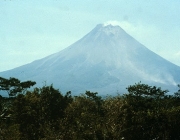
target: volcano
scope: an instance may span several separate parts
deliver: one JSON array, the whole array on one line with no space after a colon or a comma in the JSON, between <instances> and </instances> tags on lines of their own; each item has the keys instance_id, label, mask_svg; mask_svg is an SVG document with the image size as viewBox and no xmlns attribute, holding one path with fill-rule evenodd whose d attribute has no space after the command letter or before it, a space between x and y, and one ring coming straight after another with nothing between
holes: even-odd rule
<instances>
[{"instance_id":1,"label":"volcano","mask_svg":"<svg viewBox=\"0 0 180 140\"><path fill-rule=\"evenodd\" d=\"M33 61L33 62L16 68L11 70L5 71L0 73L0 76L5 78L14 77L18 78L22 80L29 80L36 81L38 86L53 84L55 88L59 89L63 92L72 91L73 94L83 93L87 90L97 92L102 95L110 94L122 93L126 92L126 87L127 87L141 81L143 83L162 87L163 89L176 90L177 84L180 84L180 67L177 66L166 60L150 50L129 35L119 26L99 24L91 31L81 39L76 42L65 49L57 53L51 55L39 60Z\"/></svg>"}]
</instances>

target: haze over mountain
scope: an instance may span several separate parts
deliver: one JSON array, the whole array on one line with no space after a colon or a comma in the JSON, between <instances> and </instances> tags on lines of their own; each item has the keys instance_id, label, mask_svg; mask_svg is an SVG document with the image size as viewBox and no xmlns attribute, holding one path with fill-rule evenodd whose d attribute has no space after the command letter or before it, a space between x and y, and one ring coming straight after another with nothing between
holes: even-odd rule
<instances>
[{"instance_id":1,"label":"haze over mountain","mask_svg":"<svg viewBox=\"0 0 180 140\"><path fill-rule=\"evenodd\" d=\"M11 70L5 71L0 73L0 76L8 78L13 76L22 80L32 80L37 82L37 86L42 86L45 84L52 84L63 92L70 91L75 94L83 93L87 90L99 92L101 94L114 94L118 92L121 93L125 92L125 88L129 85L131 85L140 81L151 85L161 86L163 89L176 90L177 84L180 84L180 67L176 66L148 49L137 41L132 37L125 32L122 28L118 26L99 24L90 32L81 39L65 49L57 53L51 55L44 58Z\"/></svg>"}]
</instances>

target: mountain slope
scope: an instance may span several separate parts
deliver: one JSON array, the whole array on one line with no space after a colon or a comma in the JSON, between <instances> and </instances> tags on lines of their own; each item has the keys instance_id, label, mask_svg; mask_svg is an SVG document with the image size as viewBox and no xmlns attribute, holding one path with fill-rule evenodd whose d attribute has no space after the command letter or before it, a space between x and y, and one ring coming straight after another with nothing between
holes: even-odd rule
<instances>
[{"instance_id":1,"label":"mountain slope","mask_svg":"<svg viewBox=\"0 0 180 140\"><path fill-rule=\"evenodd\" d=\"M118 92L124 92L126 87L131 84L141 81L149 84L171 88L173 89L180 81L180 77L178 77L180 72L180 67L177 66L164 59L151 51L137 41L118 26L117 26L98 24L92 31L86 35L84 37L67 48L57 53L51 55L44 58L14 69L0 73L0 76L5 77L9 77L11 76L19 78L23 80L34 80L38 82L38 86L42 86L45 81L47 85L53 83L55 87L59 88L63 92L70 90L74 93L80 93L86 90L96 91L102 94L109 94Z\"/></svg>"}]
</instances>

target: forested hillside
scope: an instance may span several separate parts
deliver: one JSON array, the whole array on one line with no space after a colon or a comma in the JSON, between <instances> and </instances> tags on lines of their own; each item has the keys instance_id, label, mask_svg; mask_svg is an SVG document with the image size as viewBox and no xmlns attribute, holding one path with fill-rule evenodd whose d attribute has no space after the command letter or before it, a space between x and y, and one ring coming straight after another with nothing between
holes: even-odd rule
<instances>
[{"instance_id":1,"label":"forested hillside","mask_svg":"<svg viewBox=\"0 0 180 140\"><path fill-rule=\"evenodd\" d=\"M127 87L128 93L121 95L103 97L103 98L96 93L88 91L78 96L72 96L70 91L63 95L59 90L54 88L53 85L45 86L28 91L27 89L36 83L32 81L28 81L22 82L15 78L6 79L1 77L0 82L0 89L8 92L9 98L0 96L0 140L117 140L121 139L128 140L180 140L180 90L172 95L168 95L168 91L157 87L139 83Z\"/></svg>"}]
</instances>

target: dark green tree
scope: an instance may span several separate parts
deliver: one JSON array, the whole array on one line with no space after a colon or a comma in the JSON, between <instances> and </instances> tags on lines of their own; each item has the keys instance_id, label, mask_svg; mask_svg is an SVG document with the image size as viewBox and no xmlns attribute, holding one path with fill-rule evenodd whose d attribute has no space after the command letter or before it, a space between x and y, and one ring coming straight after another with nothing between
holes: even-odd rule
<instances>
[{"instance_id":1,"label":"dark green tree","mask_svg":"<svg viewBox=\"0 0 180 140\"><path fill-rule=\"evenodd\" d=\"M15 96L19 93L21 93L25 91L32 86L33 86L37 83L33 81L29 81L21 82L19 79L11 77L8 79L1 77L0 78L0 90L7 91L7 92L10 98L11 97Z\"/></svg>"},{"instance_id":2,"label":"dark green tree","mask_svg":"<svg viewBox=\"0 0 180 140\"><path fill-rule=\"evenodd\" d=\"M166 124L167 119L166 119L164 110L164 105L163 101L166 96L167 90L161 90L161 88L158 88L154 86L150 86L146 84L145 84L137 83L139 84L132 85L127 88L127 89L129 93L124 95L124 102L122 108L124 112L124 114L121 119L124 121L123 124L123 128L121 133L124 138L127 139L158 139L156 138L164 139L164 136Z\"/></svg>"}]
</instances>

